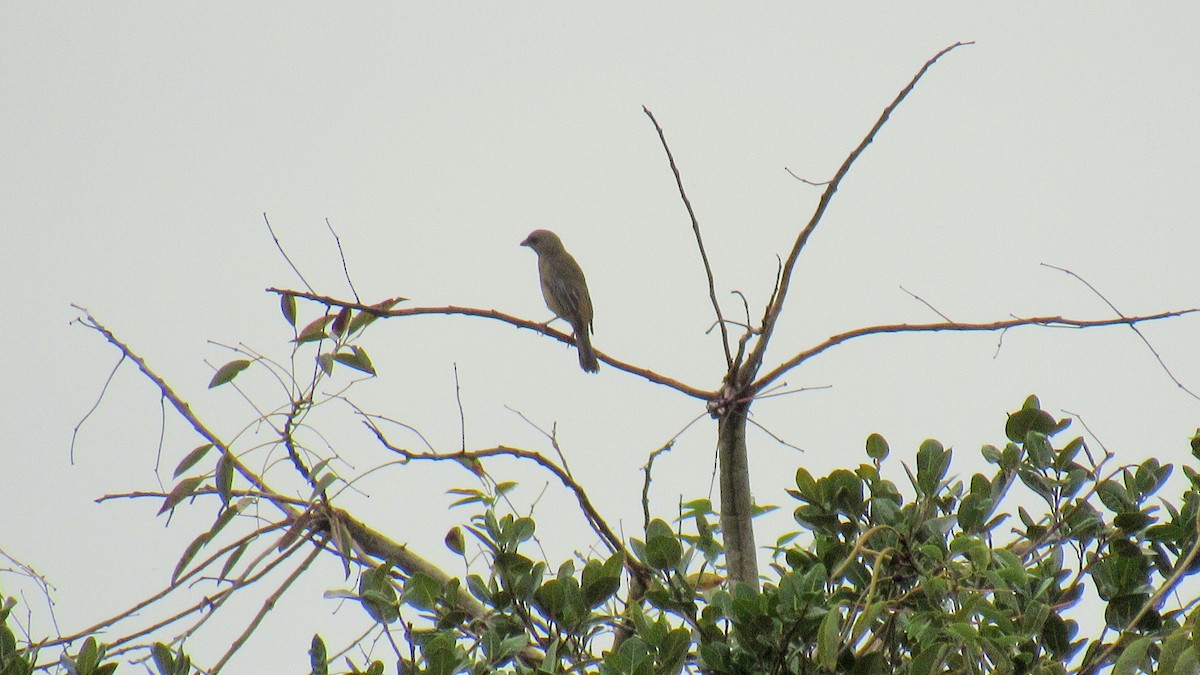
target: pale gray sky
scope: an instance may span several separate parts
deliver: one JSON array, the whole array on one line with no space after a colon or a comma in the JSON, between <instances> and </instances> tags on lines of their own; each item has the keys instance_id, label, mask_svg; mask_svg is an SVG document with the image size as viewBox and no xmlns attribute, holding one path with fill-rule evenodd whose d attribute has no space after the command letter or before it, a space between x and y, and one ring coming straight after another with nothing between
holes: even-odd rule
<instances>
[{"instance_id":1,"label":"pale gray sky","mask_svg":"<svg viewBox=\"0 0 1200 675\"><path fill-rule=\"evenodd\" d=\"M736 313L740 289L759 315L776 269L820 195L783 171L825 180L924 61L952 42L975 40L934 67L855 166L803 256L770 364L845 329L885 322L937 320L902 285L957 321L1045 314L1106 318L1108 309L1079 283L1038 263L1071 267L1131 315L1200 305L1193 195L1200 180L1198 4L1179 2L1137 7L1112 3L965 5L759 3L754 5L620 3L357 5L352 9L321 4L7 3L0 11L0 270L12 347L0 370L8 392L0 409L0 512L6 515L0 547L48 576L64 633L122 608L166 582L181 548L214 514L203 506L178 514L167 530L151 501L93 503L102 494L154 488L159 406L154 390L126 364L78 438L74 467L67 458L72 429L96 398L117 355L94 334L68 323L83 304L149 361L226 438L235 438L256 413L231 389L206 390L212 368L232 355L206 341L246 345L284 360L290 336L267 286L300 287L263 228L264 211L309 281L322 293L350 297L324 218L337 228L358 290L367 302L401 294L422 305L459 304L545 319L532 252L517 245L533 228L555 228L586 271L596 309L597 348L705 389L718 386L723 362L690 229L644 105L663 123L699 216L725 309ZM832 388L761 402L756 420L807 452L802 455L757 432L751 438L756 498L785 507L758 529L762 545L791 527L787 488L800 463L816 474L859 464L866 435L881 432L892 444L891 478L926 436L954 446L957 473L979 471L978 446L1003 441L1004 414L1035 392L1049 409L1076 411L1121 461L1188 461L1186 437L1200 425L1197 401L1178 391L1130 330L1009 332L998 354L996 334L878 337L844 345L787 376L790 386ZM417 426L441 450L458 447L452 365L458 364L469 445L550 449L506 405L548 427L554 423L576 476L612 523L635 535L645 457L703 410L703 404L603 366L595 378L579 373L573 352L535 334L484 320L433 317L377 323L364 342L382 376L350 390L357 404ZM413 466L376 471L345 502L373 525L448 566L441 536L466 510L444 516L447 488L471 483L461 470ZM366 624L357 609L320 599L324 589L347 586L333 565L295 589L234 666L241 673L266 662L299 673L312 632L351 634ZM669 518L678 499L708 494L714 426L705 419L657 464L654 507ZM1143 328L1179 379L1200 390L1196 318ZM555 560L594 541L553 484L534 511ZM389 460L344 410L330 407L318 421L355 474ZM199 440L169 413L161 461L163 478ZM492 473L524 481L517 501L525 508L541 494L546 477L499 461ZM208 658L242 626L228 617L189 645ZM269 377L245 376L261 405L277 405ZM21 580L0 574L0 588L13 594ZM34 631L54 632L42 613Z\"/></svg>"}]
</instances>

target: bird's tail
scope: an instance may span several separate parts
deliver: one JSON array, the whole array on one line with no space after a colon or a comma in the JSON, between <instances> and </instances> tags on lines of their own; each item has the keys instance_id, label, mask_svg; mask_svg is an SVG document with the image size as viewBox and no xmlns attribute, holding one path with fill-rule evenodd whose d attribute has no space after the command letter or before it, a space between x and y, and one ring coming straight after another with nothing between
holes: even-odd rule
<instances>
[{"instance_id":1,"label":"bird's tail","mask_svg":"<svg viewBox=\"0 0 1200 675\"><path fill-rule=\"evenodd\" d=\"M575 335L578 351L579 362L581 367L585 372L592 373L598 372L598 362L593 348L590 342L590 338L586 326L580 326L575 328Z\"/></svg>"}]
</instances>

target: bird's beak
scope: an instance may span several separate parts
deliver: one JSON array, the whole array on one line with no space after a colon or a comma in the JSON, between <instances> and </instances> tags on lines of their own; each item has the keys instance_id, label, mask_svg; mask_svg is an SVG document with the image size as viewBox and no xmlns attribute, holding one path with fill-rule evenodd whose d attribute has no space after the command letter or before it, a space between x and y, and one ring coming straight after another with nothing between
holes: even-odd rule
<instances>
[{"instance_id":1,"label":"bird's beak","mask_svg":"<svg viewBox=\"0 0 1200 675\"><path fill-rule=\"evenodd\" d=\"M531 246L529 237L527 237L519 244L522 246Z\"/></svg>"}]
</instances>

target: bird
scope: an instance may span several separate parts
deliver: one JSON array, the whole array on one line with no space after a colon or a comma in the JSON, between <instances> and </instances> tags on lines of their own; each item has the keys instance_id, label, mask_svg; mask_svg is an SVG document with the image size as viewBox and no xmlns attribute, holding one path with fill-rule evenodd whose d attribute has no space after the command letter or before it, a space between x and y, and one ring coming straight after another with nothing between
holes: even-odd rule
<instances>
[{"instance_id":1,"label":"bird","mask_svg":"<svg viewBox=\"0 0 1200 675\"><path fill-rule=\"evenodd\" d=\"M543 296L547 306L555 315L571 324L575 338L580 366L585 372L592 373L598 372L598 363L589 335L593 327L593 306L582 269L571 254L567 252L560 239L553 231L538 229L530 233L520 245L530 247L538 256L538 269Z\"/></svg>"}]
</instances>

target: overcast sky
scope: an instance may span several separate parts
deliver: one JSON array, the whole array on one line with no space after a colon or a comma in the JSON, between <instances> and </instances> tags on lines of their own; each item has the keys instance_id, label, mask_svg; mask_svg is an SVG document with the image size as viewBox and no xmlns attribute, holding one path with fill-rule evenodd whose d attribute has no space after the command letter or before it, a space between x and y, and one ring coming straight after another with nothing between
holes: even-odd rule
<instances>
[{"instance_id":1,"label":"overcast sky","mask_svg":"<svg viewBox=\"0 0 1200 675\"><path fill-rule=\"evenodd\" d=\"M0 417L0 547L54 583L59 629L69 633L165 585L182 547L213 518L212 506L197 505L165 527L156 501L93 502L106 493L156 489L199 438L168 411L161 454L158 394L127 362L68 454L73 429L97 398L119 355L95 334L70 323L82 304L137 351L227 440L239 436L258 414L233 388L206 389L213 367L234 358L222 345L241 344L286 361L291 334L266 286L302 288L263 226L266 213L289 254L318 293L351 298L326 218L338 232L351 276L364 302L402 294L415 305L471 305L545 321L533 252L517 245L532 228L554 228L585 270L596 309L594 345L612 356L710 390L719 386L724 362L691 229L645 107L663 124L696 209L726 314L740 314L739 290L759 316L777 269L821 193L787 175L826 180L921 64L949 43L975 40L936 64L857 163L802 257L767 367L837 332L878 323L939 320L902 286L957 321L986 321L1040 314L1103 319L1113 312L1079 282L1040 263L1071 268L1129 315L1200 306L1194 197L1200 178L1200 56L1197 3L1018 5L868 3L718 5L625 3L342 5L303 3L7 3L0 11L0 277L10 338ZM863 439L879 431L894 448L887 475L904 486L902 467L925 437L955 446L955 473L980 471L979 445L1003 442L1004 416L1034 392L1053 413L1076 412L1120 462L1188 462L1187 438L1200 424L1199 403L1178 389L1128 328L1075 331L1026 328L999 335L886 335L845 344L788 375L789 386L825 388L760 402L755 420L801 452L751 431L751 458L756 501L784 507L758 527L760 545L791 529L787 488L800 464L816 475L864 462ZM612 524L635 536L645 457L703 412L703 403L607 367L588 377L562 344L497 322L456 316L378 322L363 340L381 376L349 390L357 405L415 426L441 451L460 446L454 372L457 364L468 448L503 444L550 452L547 442L508 407L557 432L576 477ZM450 487L475 485L455 467L392 466L365 477L343 503L370 524L459 573L441 538L468 510L445 511ZM305 578L233 665L240 673L268 663L299 673L312 632L353 634L367 625L359 610L320 598L324 590L347 586L335 564ZM497 461L492 474L523 481L514 501L537 518L553 564L595 543L559 488L525 467ZM715 424L704 418L656 466L655 513L670 519L679 501L709 494ZM1199 318L1181 318L1142 329L1181 382L1200 391ZM355 476L391 459L359 426L346 406L313 418ZM34 606L36 635L55 632L29 583L0 572L0 589ZM188 645L205 660L243 628L232 615ZM283 404L264 370L242 375L258 406ZM302 322L318 309L301 303Z\"/></svg>"}]
</instances>

